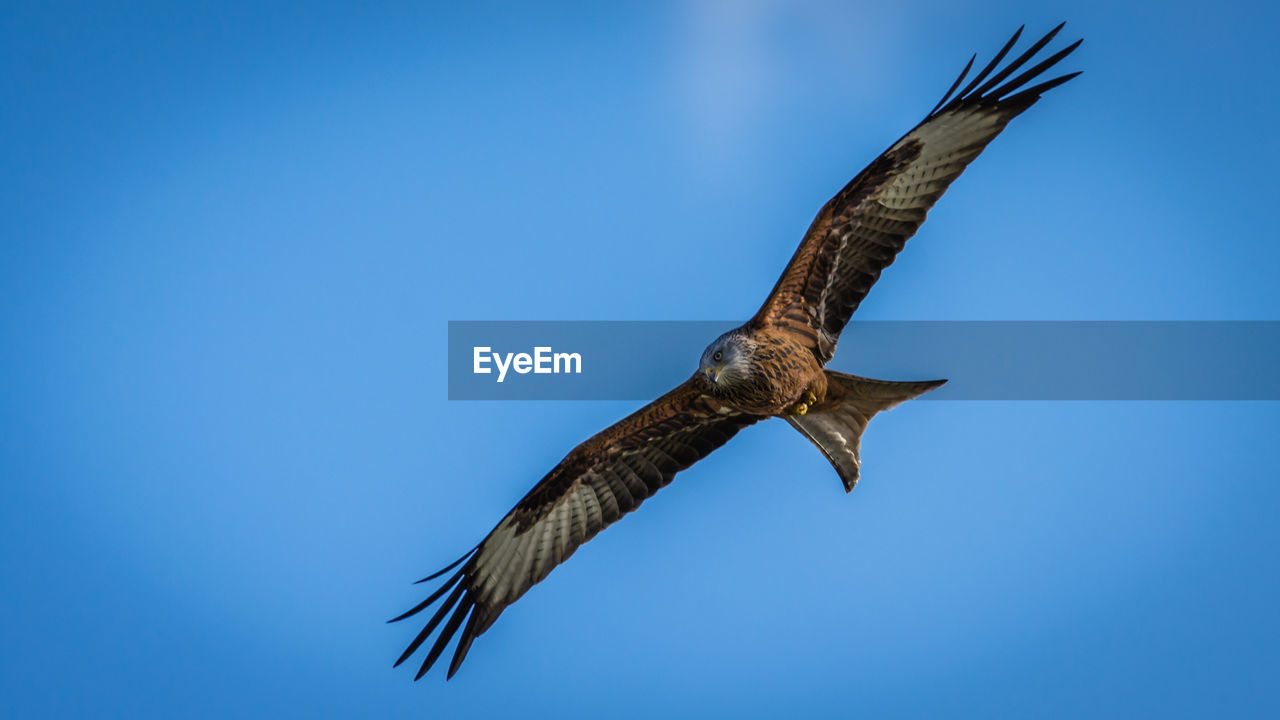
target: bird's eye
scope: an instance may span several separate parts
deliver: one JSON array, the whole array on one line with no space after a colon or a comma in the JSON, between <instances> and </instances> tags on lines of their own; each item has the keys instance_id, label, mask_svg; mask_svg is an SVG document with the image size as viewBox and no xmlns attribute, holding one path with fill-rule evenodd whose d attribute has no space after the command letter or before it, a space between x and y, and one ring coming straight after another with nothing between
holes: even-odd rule
<instances>
[{"instance_id":1,"label":"bird's eye","mask_svg":"<svg viewBox=\"0 0 1280 720\"><path fill-rule=\"evenodd\" d=\"M723 359L723 352L720 351L716 351L713 356L713 360L718 362Z\"/></svg>"}]
</instances>

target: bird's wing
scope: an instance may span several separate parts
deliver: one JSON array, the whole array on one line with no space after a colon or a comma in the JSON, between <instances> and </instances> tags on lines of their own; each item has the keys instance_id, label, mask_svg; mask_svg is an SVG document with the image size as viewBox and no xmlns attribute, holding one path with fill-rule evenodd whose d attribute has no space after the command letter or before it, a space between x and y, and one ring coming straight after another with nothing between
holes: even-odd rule
<instances>
[{"instance_id":1,"label":"bird's wing","mask_svg":"<svg viewBox=\"0 0 1280 720\"><path fill-rule=\"evenodd\" d=\"M863 170L821 209L792 259L752 323L786 327L807 338L821 362L829 362L841 331L879 276L924 221L926 214L946 189L1013 118L1034 104L1042 93L1080 74L1070 73L1024 88L1080 45L1077 41L1024 71L1018 72L1062 29L1060 24L1016 59L997 69L1022 33L1021 27L982 71L956 93L974 63L973 57L930 115Z\"/></svg>"},{"instance_id":2,"label":"bird's wing","mask_svg":"<svg viewBox=\"0 0 1280 720\"><path fill-rule=\"evenodd\" d=\"M620 518L671 481L675 475L720 447L741 429L758 421L760 416L738 414L703 392L705 386L697 376L577 447L549 473L507 515L479 545L450 566L424 580L434 579L462 566L424 601L392 622L417 614L443 597L443 603L395 664L399 665L412 655L441 623L447 620L416 675L420 677L430 669L460 627L462 631L447 674L451 678L465 657L475 637L483 633L504 610L597 533Z\"/></svg>"}]
</instances>

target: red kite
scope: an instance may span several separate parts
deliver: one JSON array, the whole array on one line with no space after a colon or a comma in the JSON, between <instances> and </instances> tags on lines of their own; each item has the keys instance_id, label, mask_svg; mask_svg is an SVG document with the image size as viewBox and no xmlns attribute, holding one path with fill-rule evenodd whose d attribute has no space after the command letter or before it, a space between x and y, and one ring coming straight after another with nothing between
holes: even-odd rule
<instances>
[{"instance_id":1,"label":"red kite","mask_svg":"<svg viewBox=\"0 0 1280 720\"><path fill-rule=\"evenodd\" d=\"M946 381L902 382L874 380L825 370L845 325L880 275L924 221L929 210L948 187L1012 119L1032 106L1042 94L1080 74L1070 73L1026 87L1080 45L1075 42L1008 80L1057 36L1060 24L1016 59L997 69L1022 34L1021 27L979 74L957 92L972 67L976 55L925 119L865 168L821 209L778 282L752 320L716 339L703 353L698 371L678 387L575 448L508 513L478 546L427 580L435 579L461 565L434 593L395 621L415 615L444 597L444 601L395 664L402 664L444 622L416 677L426 674L461 627L447 677L454 676L476 637L486 631L503 611L600 531L634 509L683 471L727 442L742 428L773 416L783 418L812 441L830 461L849 492L858 481L860 436L873 415L939 386Z\"/></svg>"}]
</instances>

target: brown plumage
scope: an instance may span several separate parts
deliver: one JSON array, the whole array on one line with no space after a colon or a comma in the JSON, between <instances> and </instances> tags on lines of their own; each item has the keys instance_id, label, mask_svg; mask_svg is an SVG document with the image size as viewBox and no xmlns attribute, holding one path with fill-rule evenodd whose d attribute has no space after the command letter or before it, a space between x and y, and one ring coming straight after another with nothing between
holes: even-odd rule
<instances>
[{"instance_id":1,"label":"brown plumage","mask_svg":"<svg viewBox=\"0 0 1280 720\"><path fill-rule=\"evenodd\" d=\"M921 122L863 170L821 209L773 290L751 321L717 339L705 351L697 373L678 387L575 448L508 513L478 546L427 581L457 570L425 600L395 620L414 615L445 599L395 664L403 663L442 625L416 676L421 678L440 657L451 638L462 630L447 673L452 678L475 640L508 607L595 534L635 508L683 470L721 446L743 428L768 417L783 417L822 450L850 491L858 481L860 435L874 414L941 385L945 381L899 382L872 380L825 370L844 327L873 284L923 222L928 211L955 178L1013 118L1034 104L1042 93L1078 75L1072 73L1024 87L1079 46L1079 40L1028 69L1021 70L1061 30L1061 24L1000 70L996 69L1020 37L1020 28L982 71L957 92L973 64L972 58L936 107Z\"/></svg>"}]
</instances>

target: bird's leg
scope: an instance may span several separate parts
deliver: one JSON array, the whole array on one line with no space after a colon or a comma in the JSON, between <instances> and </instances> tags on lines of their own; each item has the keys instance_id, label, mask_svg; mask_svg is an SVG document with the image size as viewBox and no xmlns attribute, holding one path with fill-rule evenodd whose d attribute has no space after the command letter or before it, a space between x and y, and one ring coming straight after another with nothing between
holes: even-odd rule
<instances>
[{"instance_id":1,"label":"bird's leg","mask_svg":"<svg viewBox=\"0 0 1280 720\"><path fill-rule=\"evenodd\" d=\"M799 401L788 409L788 413L792 415L799 416L806 414L810 406L817 402L817 395L813 392L812 388L807 388L802 395Z\"/></svg>"}]
</instances>

